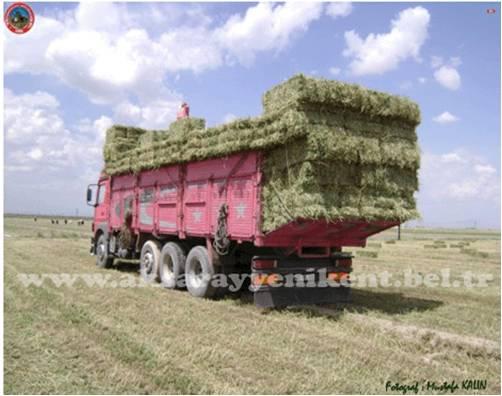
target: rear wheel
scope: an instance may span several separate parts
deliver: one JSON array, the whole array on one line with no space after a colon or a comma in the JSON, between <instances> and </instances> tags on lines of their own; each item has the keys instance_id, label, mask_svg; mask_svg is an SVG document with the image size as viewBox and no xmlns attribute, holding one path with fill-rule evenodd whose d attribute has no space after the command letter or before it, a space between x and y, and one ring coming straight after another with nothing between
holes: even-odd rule
<instances>
[{"instance_id":1,"label":"rear wheel","mask_svg":"<svg viewBox=\"0 0 502 396\"><path fill-rule=\"evenodd\" d=\"M185 266L185 276L186 286L191 295L195 297L209 298L213 296L215 292L215 288L211 285L211 281L215 272L214 268L209 258L208 252L206 248L202 246L197 246L192 248L187 258Z\"/></svg>"},{"instance_id":2,"label":"rear wheel","mask_svg":"<svg viewBox=\"0 0 502 396\"><path fill-rule=\"evenodd\" d=\"M163 286L170 289L179 288L183 285L181 281L185 271L185 263L186 259L184 251L178 243L172 242L167 242L161 250L159 271L160 279Z\"/></svg>"},{"instance_id":3,"label":"rear wheel","mask_svg":"<svg viewBox=\"0 0 502 396\"><path fill-rule=\"evenodd\" d=\"M104 234L101 234L98 239L96 246L96 265L101 268L108 268L112 266L114 257L110 256L108 252L108 245L107 240Z\"/></svg>"},{"instance_id":4,"label":"rear wheel","mask_svg":"<svg viewBox=\"0 0 502 396\"><path fill-rule=\"evenodd\" d=\"M156 241L150 240L145 243L142 248L140 256L140 272L143 279L147 282L153 282L158 281L158 272L160 260L160 244Z\"/></svg>"}]
</instances>

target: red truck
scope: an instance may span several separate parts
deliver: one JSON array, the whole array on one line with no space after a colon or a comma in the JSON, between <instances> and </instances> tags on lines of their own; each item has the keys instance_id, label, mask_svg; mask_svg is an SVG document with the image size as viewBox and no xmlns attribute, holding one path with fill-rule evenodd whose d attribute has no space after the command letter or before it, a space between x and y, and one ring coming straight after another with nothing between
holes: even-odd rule
<instances>
[{"instance_id":1,"label":"red truck","mask_svg":"<svg viewBox=\"0 0 502 396\"><path fill-rule=\"evenodd\" d=\"M364 247L368 237L383 230L398 225L399 221L331 221L298 219L264 234L260 227L262 172L262 154L259 150L239 153L225 157L171 165L152 170L114 176L102 174L97 185L90 185L87 191L87 203L95 207L91 252L97 256L97 266L109 267L115 258L139 258L141 275L148 281L160 281L167 288L185 288L195 297L213 298L228 293L230 281L225 284L220 276L236 275L249 277L249 283L244 283L253 292L255 304L262 307L280 307L290 305L345 301L349 299L352 258L350 254L342 251L343 246Z\"/></svg>"}]
</instances>

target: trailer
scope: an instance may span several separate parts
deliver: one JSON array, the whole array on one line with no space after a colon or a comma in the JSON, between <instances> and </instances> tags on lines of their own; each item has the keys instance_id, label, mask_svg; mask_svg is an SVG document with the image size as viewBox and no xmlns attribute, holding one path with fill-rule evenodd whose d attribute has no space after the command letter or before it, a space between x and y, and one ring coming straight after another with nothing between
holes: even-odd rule
<instances>
[{"instance_id":1,"label":"trailer","mask_svg":"<svg viewBox=\"0 0 502 396\"><path fill-rule=\"evenodd\" d=\"M210 283L218 274L250 274L250 285L256 305L263 307L273 307L297 304L348 301L350 286L349 274L352 269L352 255L342 252L342 246L364 247L369 236L399 224L399 221L351 221L329 222L318 220L297 219L271 232L263 233L260 226L260 215L262 177L260 152L251 151L225 157L165 167L133 174L101 177L97 185L89 185L87 202L95 207L91 253L96 254L98 267L110 267L114 258L140 258L141 275L148 281L160 281L167 288L186 287L193 296L211 298L228 292L228 285L215 287ZM130 215L129 231L133 237L133 243L128 246L121 245L121 234ZM318 285L324 275L328 282L328 286ZM293 280L290 285L282 284L286 279Z\"/></svg>"}]
</instances>

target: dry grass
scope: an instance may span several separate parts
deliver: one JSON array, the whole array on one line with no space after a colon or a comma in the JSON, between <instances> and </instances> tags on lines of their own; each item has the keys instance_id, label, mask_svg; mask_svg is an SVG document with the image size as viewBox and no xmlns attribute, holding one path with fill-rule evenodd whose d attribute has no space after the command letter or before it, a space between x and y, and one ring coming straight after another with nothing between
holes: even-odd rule
<instances>
[{"instance_id":1,"label":"dry grass","mask_svg":"<svg viewBox=\"0 0 502 396\"><path fill-rule=\"evenodd\" d=\"M345 306L290 309L265 313L252 306L246 298L215 301L194 299L184 292L145 288L56 287L48 283L41 287L24 287L18 280L18 273L102 273L117 278L137 271L137 267L129 265L114 270L98 270L88 252L88 240L84 238L39 238L36 233L63 232L61 227L26 219L5 218L5 306L4 377L6 393L119 393L385 393L385 381L411 382L429 380L438 382L476 378L488 380L487 393L500 393L500 350L484 351L461 340L476 338L493 347L500 340L500 234L492 233L472 236L454 232L439 237L454 242L467 238L477 239L470 245L479 251L488 253L489 257L473 257L454 249L427 250L422 247L432 232L403 232L403 240L393 244L383 244L376 258L358 258L354 260L355 272L388 270L398 274L408 268L423 271L436 271L446 267L452 268L453 278L466 269L494 274L495 279L484 289L404 288L354 290L354 303ZM65 232L81 232L72 224ZM387 233L379 239L392 237Z\"/></svg>"}]
</instances>

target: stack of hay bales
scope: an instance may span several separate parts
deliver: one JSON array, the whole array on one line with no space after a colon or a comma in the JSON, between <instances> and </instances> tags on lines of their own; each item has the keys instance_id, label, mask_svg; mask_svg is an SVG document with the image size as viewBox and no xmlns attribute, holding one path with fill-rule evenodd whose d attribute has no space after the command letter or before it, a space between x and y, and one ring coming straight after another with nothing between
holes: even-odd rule
<instances>
[{"instance_id":1,"label":"stack of hay bales","mask_svg":"<svg viewBox=\"0 0 502 396\"><path fill-rule=\"evenodd\" d=\"M166 165L222 156L248 150L264 151L264 180L262 196L262 230L266 232L277 228L295 219L324 219L328 221L354 219L403 221L417 217L414 194L418 187L417 173L420 159L415 130L420 121L420 113L417 105L407 99L365 89L359 86L335 81L309 78L299 74L267 92L263 97L264 114L260 117L237 120L219 127L204 129L204 120L190 118L177 121L171 125L168 131L146 131L135 128L112 127L107 136L105 147L105 171L109 174L141 171ZM130 135L116 132L115 129L131 131Z\"/></svg>"},{"instance_id":2,"label":"stack of hay bales","mask_svg":"<svg viewBox=\"0 0 502 396\"><path fill-rule=\"evenodd\" d=\"M263 229L271 230L296 218L339 220L354 218L370 220L406 220L417 217L414 193L418 188L417 174L420 158L415 129L420 121L420 113L417 105L407 99L365 89L358 86L331 81L312 79L298 76L266 93L264 99L265 114L294 111L302 117L301 124L308 132L294 141L272 149L266 157L264 167L267 180L263 190Z\"/></svg>"}]
</instances>

